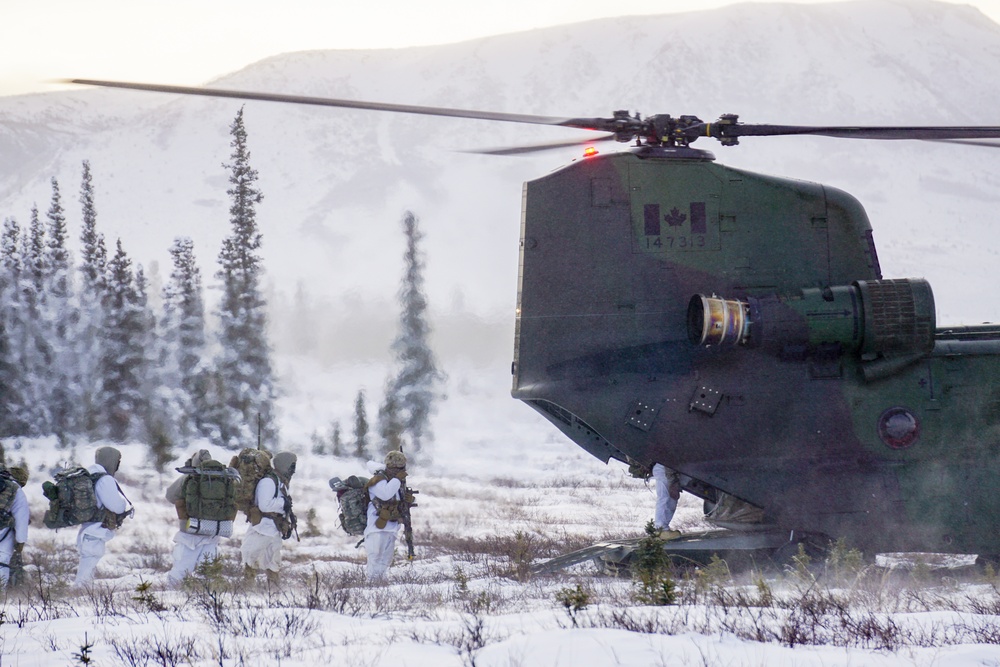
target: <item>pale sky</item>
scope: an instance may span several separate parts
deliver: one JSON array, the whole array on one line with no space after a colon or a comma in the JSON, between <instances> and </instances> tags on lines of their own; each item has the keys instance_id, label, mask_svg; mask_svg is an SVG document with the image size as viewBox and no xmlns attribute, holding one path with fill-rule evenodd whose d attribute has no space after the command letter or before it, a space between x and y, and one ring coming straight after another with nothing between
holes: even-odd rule
<instances>
[{"instance_id":1,"label":"pale sky","mask_svg":"<svg viewBox=\"0 0 1000 667\"><path fill-rule=\"evenodd\" d=\"M58 90L50 81L65 78L115 79L186 85L198 85L271 55L292 51L319 49L388 48L456 42L491 35L626 14L639 15L692 11L732 5L732 0L631 0L626 3L591 0L506 0L498 2L439 0L0 0L0 96ZM977 6L994 20L1000 22L1000 0L949 1Z\"/></svg>"}]
</instances>

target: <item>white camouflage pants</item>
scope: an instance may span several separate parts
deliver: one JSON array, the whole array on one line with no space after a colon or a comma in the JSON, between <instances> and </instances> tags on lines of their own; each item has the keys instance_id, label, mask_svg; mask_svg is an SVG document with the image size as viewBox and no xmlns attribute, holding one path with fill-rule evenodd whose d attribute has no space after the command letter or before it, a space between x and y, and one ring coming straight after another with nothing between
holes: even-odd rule
<instances>
[{"instance_id":1,"label":"white camouflage pants","mask_svg":"<svg viewBox=\"0 0 1000 667\"><path fill-rule=\"evenodd\" d=\"M15 541L13 530L10 530L6 536L0 542L0 585L6 585L9 580L10 571L9 564L13 554Z\"/></svg>"},{"instance_id":2,"label":"white camouflage pants","mask_svg":"<svg viewBox=\"0 0 1000 667\"><path fill-rule=\"evenodd\" d=\"M219 541L219 537L207 536L195 536L180 532L174 539L176 543L173 552L173 565L167 577L170 584L175 586L181 583L185 576L193 572L199 563L216 558Z\"/></svg>"},{"instance_id":3,"label":"white camouflage pants","mask_svg":"<svg viewBox=\"0 0 1000 667\"><path fill-rule=\"evenodd\" d=\"M393 558L396 539L396 532L386 531L373 531L365 535L365 546L367 557L366 577L371 581L379 581L384 580Z\"/></svg>"},{"instance_id":4,"label":"white camouflage pants","mask_svg":"<svg viewBox=\"0 0 1000 667\"><path fill-rule=\"evenodd\" d=\"M267 536L251 530L247 532L242 543L242 556L243 564L259 570L270 570L276 572L280 570L282 540L280 536Z\"/></svg>"},{"instance_id":5,"label":"white camouflage pants","mask_svg":"<svg viewBox=\"0 0 1000 667\"><path fill-rule=\"evenodd\" d=\"M656 503L654 520L655 528L663 530L669 528L679 500L672 497L670 491L671 480L663 465L655 464L653 468L653 477L655 481L656 493Z\"/></svg>"},{"instance_id":6,"label":"white camouflage pants","mask_svg":"<svg viewBox=\"0 0 1000 667\"><path fill-rule=\"evenodd\" d=\"M90 584L93 580L95 571L98 563L105 553L106 547L106 540L88 533L81 532L77 543L80 559L74 583L75 587Z\"/></svg>"}]
</instances>

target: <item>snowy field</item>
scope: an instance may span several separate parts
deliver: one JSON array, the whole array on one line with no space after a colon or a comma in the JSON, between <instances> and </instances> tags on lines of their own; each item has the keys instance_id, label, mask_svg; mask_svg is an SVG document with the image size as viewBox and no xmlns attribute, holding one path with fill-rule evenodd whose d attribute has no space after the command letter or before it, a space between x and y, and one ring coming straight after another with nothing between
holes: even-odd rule
<instances>
[{"instance_id":1,"label":"snowy field","mask_svg":"<svg viewBox=\"0 0 1000 667\"><path fill-rule=\"evenodd\" d=\"M728 569L723 561L677 573L678 601L669 607L643 606L631 579L600 574L591 562L555 575L531 576L531 564L602 539L638 536L653 512L654 493L617 463L606 466L575 447L528 409L503 394L500 372L482 368L450 369L448 393L435 422L436 443L411 465L410 484L421 491L413 513L417 558L412 564L398 558L386 586L368 586L363 580L363 551L339 528L328 478L364 472L360 460L312 454L311 434L348 415L358 383L377 387L383 368L345 368L310 372L285 358L283 375L298 378L283 399L284 445L301 456L292 485L301 541L287 540L281 585L244 584L238 556L243 526L221 548L221 572L205 572L179 591L165 586L176 520L163 495L175 473L156 474L146 465L144 447L125 444L120 479L137 512L110 544L92 590L70 590L76 562L74 529L51 531L39 525L46 506L40 487L54 465L73 454L48 442L6 442L8 461L30 460L32 476L27 489L34 519L26 555L31 589L6 597L0 619L0 666L11 667L62 665L353 665L519 667L643 665L757 666L762 665L1000 665L1000 581L971 568L940 569L919 560L893 570L866 566L849 557L808 569ZM685 531L702 529L700 500L684 495L673 526ZM95 444L77 445L76 458L89 463ZM178 464L192 452L178 452Z\"/></svg>"}]
</instances>

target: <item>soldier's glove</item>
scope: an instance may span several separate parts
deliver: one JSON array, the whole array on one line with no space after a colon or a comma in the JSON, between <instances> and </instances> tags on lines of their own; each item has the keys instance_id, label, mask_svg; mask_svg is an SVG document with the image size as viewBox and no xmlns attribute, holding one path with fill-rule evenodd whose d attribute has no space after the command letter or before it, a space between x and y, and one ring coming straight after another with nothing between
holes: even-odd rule
<instances>
[{"instance_id":1,"label":"soldier's glove","mask_svg":"<svg viewBox=\"0 0 1000 667\"><path fill-rule=\"evenodd\" d=\"M20 556L23 554L23 550L25 545L26 544L22 542L17 542L19 543L15 543L14 550L14 554Z\"/></svg>"},{"instance_id":2,"label":"soldier's glove","mask_svg":"<svg viewBox=\"0 0 1000 667\"><path fill-rule=\"evenodd\" d=\"M405 482L407 475L407 471L404 469L397 471L394 476L402 482Z\"/></svg>"},{"instance_id":3,"label":"soldier's glove","mask_svg":"<svg viewBox=\"0 0 1000 667\"><path fill-rule=\"evenodd\" d=\"M674 482L669 485L668 492L669 496L674 500L678 500L680 496L681 490L681 486L679 482Z\"/></svg>"}]
</instances>

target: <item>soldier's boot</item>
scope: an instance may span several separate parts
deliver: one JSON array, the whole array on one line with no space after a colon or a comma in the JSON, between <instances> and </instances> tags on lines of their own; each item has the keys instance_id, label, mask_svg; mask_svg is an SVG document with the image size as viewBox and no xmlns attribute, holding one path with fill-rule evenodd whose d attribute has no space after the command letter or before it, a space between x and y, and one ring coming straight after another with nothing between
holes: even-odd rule
<instances>
[{"instance_id":1,"label":"soldier's boot","mask_svg":"<svg viewBox=\"0 0 1000 667\"><path fill-rule=\"evenodd\" d=\"M681 536L681 532L676 530L667 529L663 529L659 531L658 537L663 540L668 541L676 539Z\"/></svg>"}]
</instances>

